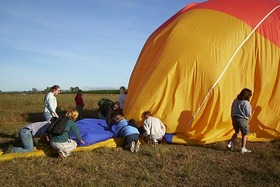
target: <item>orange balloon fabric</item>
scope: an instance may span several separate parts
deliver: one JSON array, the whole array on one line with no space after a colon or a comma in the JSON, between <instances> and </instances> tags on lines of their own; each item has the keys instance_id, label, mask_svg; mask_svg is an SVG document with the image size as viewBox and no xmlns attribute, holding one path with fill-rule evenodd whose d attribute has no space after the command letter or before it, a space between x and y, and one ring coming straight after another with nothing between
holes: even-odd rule
<instances>
[{"instance_id":1,"label":"orange balloon fabric","mask_svg":"<svg viewBox=\"0 0 280 187\"><path fill-rule=\"evenodd\" d=\"M251 133L248 137L249 141L268 141L280 138L280 66L280 1L274 0L245 0L241 1L231 0L213 0L202 3L190 4L177 13L156 30L147 40L139 56L130 78L127 98L124 109L126 119L135 118L142 125L141 114L148 109L153 115L160 118L166 126L167 132L174 134L172 142L186 144L206 144L221 141L228 140L234 132L231 123L231 104L241 90L246 87L253 91L251 102L253 114L249 123Z\"/></svg>"}]
</instances>

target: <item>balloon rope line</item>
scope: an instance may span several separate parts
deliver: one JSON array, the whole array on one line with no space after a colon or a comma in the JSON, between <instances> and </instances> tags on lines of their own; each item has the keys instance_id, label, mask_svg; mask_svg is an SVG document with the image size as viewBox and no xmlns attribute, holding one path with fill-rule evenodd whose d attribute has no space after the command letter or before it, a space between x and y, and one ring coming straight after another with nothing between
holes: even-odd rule
<instances>
[{"instance_id":1,"label":"balloon rope line","mask_svg":"<svg viewBox=\"0 0 280 187\"><path fill-rule=\"evenodd\" d=\"M279 5L273 9L259 22L251 32L240 45L236 50L229 61L219 77L218 78L217 80L208 92L204 98L197 111L193 116L191 120L188 124L187 127L192 123L197 115L200 111L202 107L205 103L207 99L208 99L210 94L223 76L226 71L236 55L244 44L248 41L251 36L256 30L264 21L264 20L278 8L280 7L280 5Z\"/></svg>"}]
</instances>

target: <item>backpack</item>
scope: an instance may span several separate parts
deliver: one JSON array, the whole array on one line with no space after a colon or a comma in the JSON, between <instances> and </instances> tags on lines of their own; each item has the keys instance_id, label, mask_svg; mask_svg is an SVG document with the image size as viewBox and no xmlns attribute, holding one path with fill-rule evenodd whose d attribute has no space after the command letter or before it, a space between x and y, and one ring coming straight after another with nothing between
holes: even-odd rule
<instances>
[{"instance_id":1,"label":"backpack","mask_svg":"<svg viewBox=\"0 0 280 187\"><path fill-rule=\"evenodd\" d=\"M128 125L132 126L136 128L138 128L137 125L137 123L135 119L131 119L129 120L128 121Z\"/></svg>"},{"instance_id":2,"label":"backpack","mask_svg":"<svg viewBox=\"0 0 280 187\"><path fill-rule=\"evenodd\" d=\"M51 122L47 130L47 133L49 133L53 135L62 135L65 131L65 127L66 129L67 121L70 119L66 116L62 116L64 117L58 117L60 118L55 117L51 118L50 122Z\"/></svg>"},{"instance_id":3,"label":"backpack","mask_svg":"<svg viewBox=\"0 0 280 187\"><path fill-rule=\"evenodd\" d=\"M99 107L103 107L104 105L109 104L110 106L114 106L113 105L114 102L109 99L105 98L102 98L102 99L98 101L98 105Z\"/></svg>"}]
</instances>

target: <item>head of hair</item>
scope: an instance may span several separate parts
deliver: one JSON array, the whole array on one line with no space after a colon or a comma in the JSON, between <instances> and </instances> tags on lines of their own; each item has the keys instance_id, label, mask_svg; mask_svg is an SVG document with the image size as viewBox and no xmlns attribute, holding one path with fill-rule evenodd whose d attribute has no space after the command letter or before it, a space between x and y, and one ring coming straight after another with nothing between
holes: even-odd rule
<instances>
[{"instance_id":1,"label":"head of hair","mask_svg":"<svg viewBox=\"0 0 280 187\"><path fill-rule=\"evenodd\" d=\"M150 111L147 111L143 112L144 119L145 118L148 116L152 116L151 112Z\"/></svg>"},{"instance_id":2,"label":"head of hair","mask_svg":"<svg viewBox=\"0 0 280 187\"><path fill-rule=\"evenodd\" d=\"M246 88L242 89L242 91L237 95L237 99L240 100L245 100L249 101L251 96L252 96L252 91L250 90L251 89Z\"/></svg>"},{"instance_id":3,"label":"head of hair","mask_svg":"<svg viewBox=\"0 0 280 187\"><path fill-rule=\"evenodd\" d=\"M58 90L56 89L60 89L61 88L57 85L55 85L51 87L50 90L52 92Z\"/></svg>"},{"instance_id":4,"label":"head of hair","mask_svg":"<svg viewBox=\"0 0 280 187\"><path fill-rule=\"evenodd\" d=\"M82 94L82 90L80 88L77 93L78 94Z\"/></svg>"},{"instance_id":5,"label":"head of hair","mask_svg":"<svg viewBox=\"0 0 280 187\"><path fill-rule=\"evenodd\" d=\"M120 93L128 94L127 93L127 91L125 87L123 86L121 86L120 89Z\"/></svg>"},{"instance_id":6,"label":"head of hair","mask_svg":"<svg viewBox=\"0 0 280 187\"><path fill-rule=\"evenodd\" d=\"M66 114L66 116L70 118L71 120L75 121L78 117L79 113L78 112L75 108L71 107L72 108L69 108Z\"/></svg>"},{"instance_id":7,"label":"head of hair","mask_svg":"<svg viewBox=\"0 0 280 187\"><path fill-rule=\"evenodd\" d=\"M112 118L113 122L119 123L120 121L124 119L124 116L120 114L116 113L112 115Z\"/></svg>"}]
</instances>

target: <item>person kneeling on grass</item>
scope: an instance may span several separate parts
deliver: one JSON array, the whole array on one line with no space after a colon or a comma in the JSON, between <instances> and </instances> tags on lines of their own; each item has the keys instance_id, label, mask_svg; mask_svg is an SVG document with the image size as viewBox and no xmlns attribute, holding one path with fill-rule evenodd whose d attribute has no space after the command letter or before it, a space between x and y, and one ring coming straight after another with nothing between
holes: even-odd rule
<instances>
[{"instance_id":1,"label":"person kneeling on grass","mask_svg":"<svg viewBox=\"0 0 280 187\"><path fill-rule=\"evenodd\" d=\"M27 125L20 130L19 135L20 140L22 144L22 147L15 147L11 145L5 150L3 154L19 152L30 152L34 151L34 145L33 138L41 138L42 140L47 137L46 133L47 129L50 124L49 121L43 121L41 122L32 123L28 125ZM46 139L47 141L48 143L48 139Z\"/></svg>"},{"instance_id":2,"label":"person kneeling on grass","mask_svg":"<svg viewBox=\"0 0 280 187\"><path fill-rule=\"evenodd\" d=\"M129 125L128 121L124 118L124 116L120 114L117 114L112 116L112 119L114 122L115 127L114 138L124 137L124 142L123 147L125 150L129 150L132 152L138 152L140 148L140 146L138 143L140 133L139 132L137 128L130 125Z\"/></svg>"},{"instance_id":3,"label":"person kneeling on grass","mask_svg":"<svg viewBox=\"0 0 280 187\"><path fill-rule=\"evenodd\" d=\"M70 138L70 133L73 131L75 137L81 144L85 144L85 143L81 138L81 136L76 124L74 121L76 120L79 114L77 110L73 108L70 108L66 114L67 117L69 118L66 125L64 133L61 135L57 135L49 134L50 140L50 144L54 149L58 150L58 155L60 158L64 158L68 156L70 156L71 152L77 147L77 142L76 142Z\"/></svg>"},{"instance_id":4,"label":"person kneeling on grass","mask_svg":"<svg viewBox=\"0 0 280 187\"><path fill-rule=\"evenodd\" d=\"M161 142L166 131L166 127L165 126L159 118L153 117L150 111L145 111L143 114L143 118L145 119L143 125L144 132L143 135L147 141L147 142L153 144L151 145L155 146L160 142Z\"/></svg>"}]
</instances>

